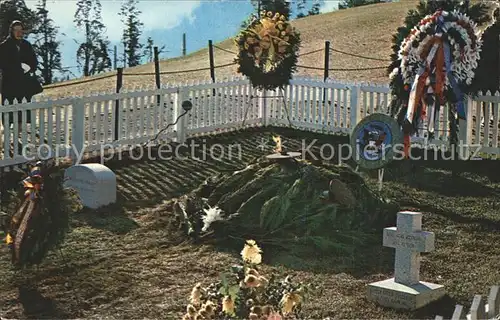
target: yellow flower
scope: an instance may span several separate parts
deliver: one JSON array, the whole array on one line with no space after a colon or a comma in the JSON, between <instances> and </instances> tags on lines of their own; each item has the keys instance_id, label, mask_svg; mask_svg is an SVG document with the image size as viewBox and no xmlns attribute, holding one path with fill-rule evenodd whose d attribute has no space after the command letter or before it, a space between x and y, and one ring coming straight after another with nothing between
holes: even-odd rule
<instances>
[{"instance_id":1,"label":"yellow flower","mask_svg":"<svg viewBox=\"0 0 500 320\"><path fill-rule=\"evenodd\" d=\"M288 293L283 296L283 297L280 303L281 304L283 313L286 314L290 313L296 305L300 304L302 299L301 296L295 293Z\"/></svg>"},{"instance_id":2,"label":"yellow flower","mask_svg":"<svg viewBox=\"0 0 500 320\"><path fill-rule=\"evenodd\" d=\"M192 305L191 304L187 306L187 314L192 317L196 314L197 311L196 308Z\"/></svg>"},{"instance_id":3,"label":"yellow flower","mask_svg":"<svg viewBox=\"0 0 500 320\"><path fill-rule=\"evenodd\" d=\"M242 251L241 250L241 255L244 261L255 264L260 264L262 260L261 252L262 254L262 252L254 240L247 240L245 245Z\"/></svg>"},{"instance_id":4,"label":"yellow flower","mask_svg":"<svg viewBox=\"0 0 500 320\"><path fill-rule=\"evenodd\" d=\"M210 319L210 314L204 310L200 310L197 315L198 318L203 319Z\"/></svg>"},{"instance_id":5,"label":"yellow flower","mask_svg":"<svg viewBox=\"0 0 500 320\"><path fill-rule=\"evenodd\" d=\"M278 313L273 312L273 313L268 316L266 320L282 320L282 318L280 314Z\"/></svg>"},{"instance_id":6,"label":"yellow flower","mask_svg":"<svg viewBox=\"0 0 500 320\"><path fill-rule=\"evenodd\" d=\"M262 308L262 313L267 316L268 316L272 313L274 312L274 308L271 305L267 305Z\"/></svg>"},{"instance_id":7,"label":"yellow flower","mask_svg":"<svg viewBox=\"0 0 500 320\"><path fill-rule=\"evenodd\" d=\"M259 316L258 315L254 313L250 313L249 316L249 320L259 320Z\"/></svg>"},{"instance_id":8,"label":"yellow flower","mask_svg":"<svg viewBox=\"0 0 500 320\"><path fill-rule=\"evenodd\" d=\"M285 21L286 19L284 15L281 15L280 18L281 21Z\"/></svg>"},{"instance_id":9,"label":"yellow flower","mask_svg":"<svg viewBox=\"0 0 500 320\"><path fill-rule=\"evenodd\" d=\"M254 306L249 310L253 313L259 316L262 315L262 308L259 306Z\"/></svg>"},{"instance_id":10,"label":"yellow flower","mask_svg":"<svg viewBox=\"0 0 500 320\"><path fill-rule=\"evenodd\" d=\"M258 280L259 280L261 286L266 286L269 282L270 281L266 278L262 276L260 276Z\"/></svg>"},{"instance_id":11,"label":"yellow flower","mask_svg":"<svg viewBox=\"0 0 500 320\"><path fill-rule=\"evenodd\" d=\"M201 287L201 283L197 283L193 288L191 292L190 299L191 304L198 306L201 304L201 294L202 296Z\"/></svg>"},{"instance_id":12,"label":"yellow flower","mask_svg":"<svg viewBox=\"0 0 500 320\"><path fill-rule=\"evenodd\" d=\"M215 305L212 301L207 301L202 307L202 311L204 311L210 316L214 315L216 306Z\"/></svg>"},{"instance_id":13,"label":"yellow flower","mask_svg":"<svg viewBox=\"0 0 500 320\"><path fill-rule=\"evenodd\" d=\"M254 268L249 268L248 270L247 268L246 275L252 275L257 277L261 276L260 275L257 270L253 269Z\"/></svg>"},{"instance_id":14,"label":"yellow flower","mask_svg":"<svg viewBox=\"0 0 500 320\"><path fill-rule=\"evenodd\" d=\"M222 311L230 315L234 315L234 306L235 308L234 302L230 296L225 296L222 303Z\"/></svg>"},{"instance_id":15,"label":"yellow flower","mask_svg":"<svg viewBox=\"0 0 500 320\"><path fill-rule=\"evenodd\" d=\"M194 317L194 320L206 320L206 318L202 315L198 313L198 315L197 313Z\"/></svg>"},{"instance_id":16,"label":"yellow flower","mask_svg":"<svg viewBox=\"0 0 500 320\"><path fill-rule=\"evenodd\" d=\"M267 17L271 18L273 15L271 11L267 12Z\"/></svg>"},{"instance_id":17,"label":"yellow flower","mask_svg":"<svg viewBox=\"0 0 500 320\"><path fill-rule=\"evenodd\" d=\"M257 287L260 285L260 281L259 280L256 276L252 275L247 275L244 280L245 286L248 287L252 288Z\"/></svg>"}]
</instances>

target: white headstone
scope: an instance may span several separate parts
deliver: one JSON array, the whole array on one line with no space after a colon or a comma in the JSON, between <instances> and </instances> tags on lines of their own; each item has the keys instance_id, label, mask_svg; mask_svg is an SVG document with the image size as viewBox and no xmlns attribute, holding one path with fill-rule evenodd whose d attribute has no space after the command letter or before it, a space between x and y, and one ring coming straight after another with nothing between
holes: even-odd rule
<instances>
[{"instance_id":1,"label":"white headstone","mask_svg":"<svg viewBox=\"0 0 500 320\"><path fill-rule=\"evenodd\" d=\"M94 209L116 202L116 192L117 188L116 183L116 176L110 169L103 165L96 163L92 163L86 164L75 165L65 170L65 186L74 188L78 193L84 206Z\"/></svg>"},{"instance_id":2,"label":"white headstone","mask_svg":"<svg viewBox=\"0 0 500 320\"><path fill-rule=\"evenodd\" d=\"M434 251L434 234L430 232L421 231L422 223L422 213L404 211L397 214L397 227L384 228L383 241L383 245L389 247L396 249L394 278L389 279L373 283L368 285L368 299L376 302L384 306L399 309L407 309L412 310L420 308L442 297L445 293L444 286L420 281L419 271L420 267L420 253Z\"/></svg>"}]
</instances>

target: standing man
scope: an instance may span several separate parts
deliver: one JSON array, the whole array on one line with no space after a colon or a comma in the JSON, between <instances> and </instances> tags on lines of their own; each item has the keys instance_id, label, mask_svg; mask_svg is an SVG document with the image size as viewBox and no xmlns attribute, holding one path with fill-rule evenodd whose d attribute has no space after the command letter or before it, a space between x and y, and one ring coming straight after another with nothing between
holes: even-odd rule
<instances>
[{"instance_id":1,"label":"standing man","mask_svg":"<svg viewBox=\"0 0 500 320\"><path fill-rule=\"evenodd\" d=\"M2 106L7 102L12 105L16 98L19 104L25 98L29 103L35 94L42 92L43 88L34 75L38 64L36 56L32 46L24 37L25 30L21 21L16 20L11 23L9 36L0 44L0 68L2 71L2 83L1 87L2 101ZM8 124L3 123L6 129L13 123L13 112L9 113L9 120ZM27 110L27 123L31 123L31 112ZM21 112L19 112L19 123L21 120Z\"/></svg>"}]
</instances>

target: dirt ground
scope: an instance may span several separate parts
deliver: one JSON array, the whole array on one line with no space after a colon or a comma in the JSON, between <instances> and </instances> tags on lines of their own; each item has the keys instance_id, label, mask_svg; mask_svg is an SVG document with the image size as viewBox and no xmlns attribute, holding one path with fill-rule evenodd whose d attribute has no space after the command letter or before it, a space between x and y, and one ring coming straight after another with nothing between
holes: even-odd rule
<instances>
[{"instance_id":1,"label":"dirt ground","mask_svg":"<svg viewBox=\"0 0 500 320\"><path fill-rule=\"evenodd\" d=\"M241 143L243 159L198 161L190 158L152 161L112 161L106 164L116 172L118 181L118 203L95 212L85 211L73 216L72 229L61 251L51 254L41 266L30 270L16 271L11 268L6 245L0 246L0 316L5 318L32 319L49 318L53 319L96 318L123 319L148 318L181 319L191 287L198 282L209 284L238 259L238 252L223 252L207 244L193 243L183 236L174 217L166 209L165 202L194 188L215 172L237 170L259 155L268 154L272 150L259 150L260 138L270 139L271 133L263 129L206 138L204 143ZM500 218L499 214L500 176L494 168L494 163L483 160L457 163L449 161L415 161L415 170L411 171L407 163L393 163L385 172L384 196L399 203L403 208L419 210L424 213L423 230L436 232L436 251L422 255L421 279L445 285L448 294L442 300L416 312L398 312L378 306L365 300L366 284L392 277L394 250L382 247L382 229L379 242L359 248L359 254L349 259L334 257L319 257L313 261L295 260L267 256L264 248L264 271L283 270L300 280L314 283L320 287L305 307L309 319L366 319L406 319L433 319L438 314L450 318L456 303L469 307L474 294L488 294L491 285L500 284L500 273L496 271L500 257ZM339 138L282 129L275 129L290 150L301 148L303 139L307 145L314 139L319 139L316 146L323 142L334 143L346 142ZM374 187L376 174L367 175ZM459 173L452 177L451 166Z\"/></svg>"}]
</instances>

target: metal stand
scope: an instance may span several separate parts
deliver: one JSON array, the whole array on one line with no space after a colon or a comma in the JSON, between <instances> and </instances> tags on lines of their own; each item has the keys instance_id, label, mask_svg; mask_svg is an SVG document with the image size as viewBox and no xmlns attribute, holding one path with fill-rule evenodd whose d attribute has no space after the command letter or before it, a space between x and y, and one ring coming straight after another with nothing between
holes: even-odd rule
<instances>
[{"instance_id":1,"label":"metal stand","mask_svg":"<svg viewBox=\"0 0 500 320\"><path fill-rule=\"evenodd\" d=\"M285 96L285 92L283 88L280 88L280 95L274 96L263 96L263 98L269 98L278 97L282 98L283 104L282 108L284 108L287 119L290 127L292 127L292 124L290 119L289 110L288 110ZM248 113L248 111L250 107L250 103L254 98L256 95L257 88L252 88L252 94L248 100L247 102L243 120L242 125L243 126L244 126L247 119Z\"/></svg>"}]
</instances>

